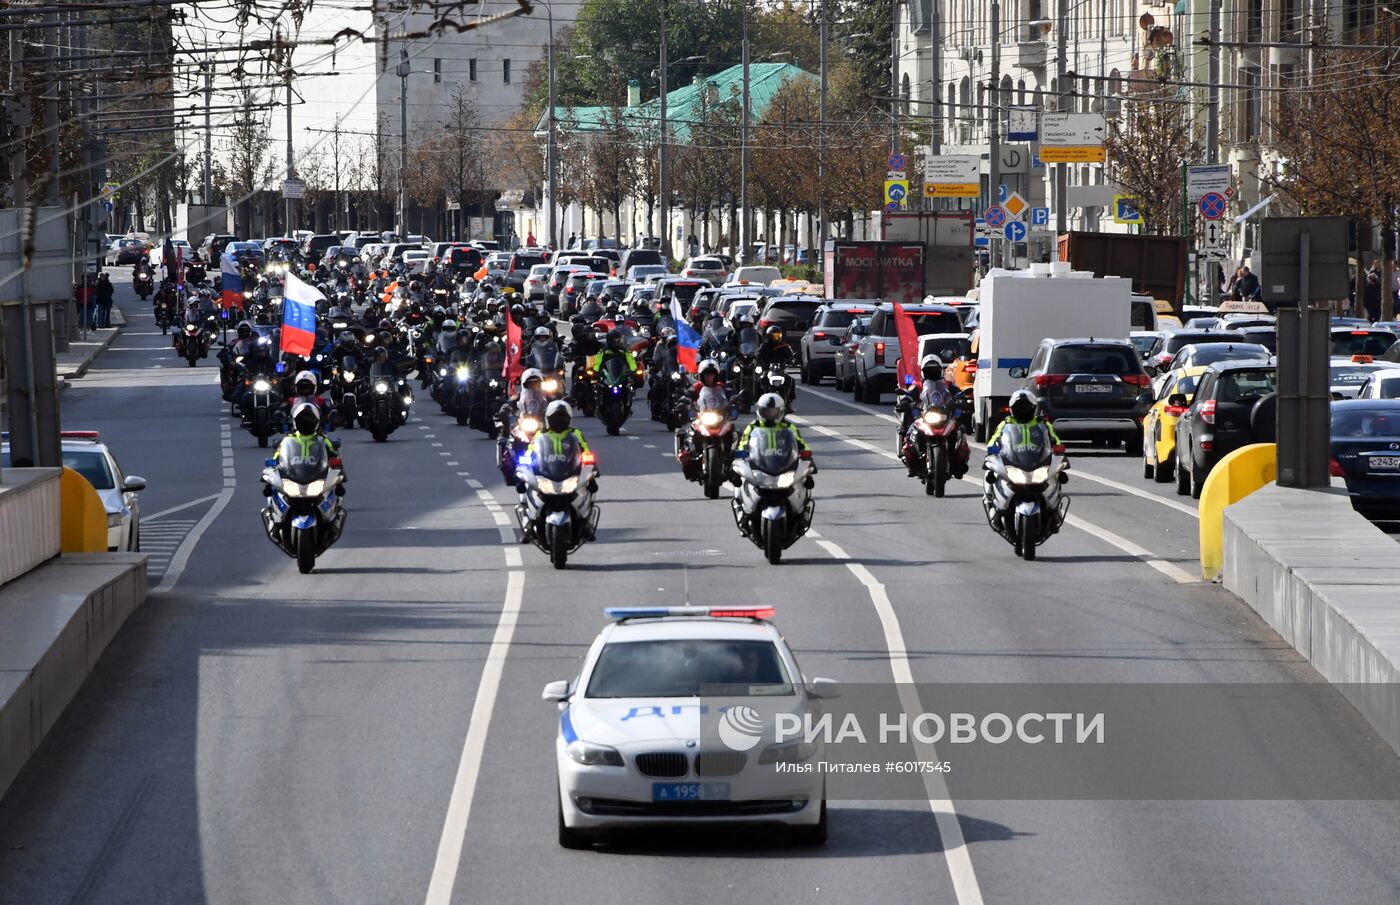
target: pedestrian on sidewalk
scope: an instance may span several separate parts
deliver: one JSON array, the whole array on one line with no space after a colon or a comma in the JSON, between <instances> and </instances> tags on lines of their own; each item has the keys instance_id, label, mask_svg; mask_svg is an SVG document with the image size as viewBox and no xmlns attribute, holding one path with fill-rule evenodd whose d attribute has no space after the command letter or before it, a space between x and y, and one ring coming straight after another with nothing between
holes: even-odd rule
<instances>
[{"instance_id":1,"label":"pedestrian on sidewalk","mask_svg":"<svg viewBox=\"0 0 1400 905\"><path fill-rule=\"evenodd\" d=\"M1380 320L1382 292L1381 274L1377 265L1374 261L1366 273L1363 298L1364 316L1373 322Z\"/></svg>"},{"instance_id":2,"label":"pedestrian on sidewalk","mask_svg":"<svg viewBox=\"0 0 1400 905\"><path fill-rule=\"evenodd\" d=\"M111 328L110 314L114 298L114 288L107 273L104 272L98 275L96 287L96 309L94 315L95 326L99 328Z\"/></svg>"}]
</instances>

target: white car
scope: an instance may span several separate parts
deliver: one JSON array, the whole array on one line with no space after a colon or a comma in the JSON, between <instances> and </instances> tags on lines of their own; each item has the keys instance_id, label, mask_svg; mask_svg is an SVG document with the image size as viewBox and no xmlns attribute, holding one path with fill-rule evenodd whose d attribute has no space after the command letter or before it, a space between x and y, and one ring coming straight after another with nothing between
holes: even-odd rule
<instances>
[{"instance_id":1,"label":"white car","mask_svg":"<svg viewBox=\"0 0 1400 905\"><path fill-rule=\"evenodd\" d=\"M432 255L426 250L405 250L402 256L402 261L405 268L409 273L421 274L425 272Z\"/></svg>"},{"instance_id":2,"label":"white car","mask_svg":"<svg viewBox=\"0 0 1400 905\"><path fill-rule=\"evenodd\" d=\"M543 301L546 294L546 286L551 268L550 264L538 264L532 266L524 282L524 293L527 301Z\"/></svg>"},{"instance_id":3,"label":"white car","mask_svg":"<svg viewBox=\"0 0 1400 905\"><path fill-rule=\"evenodd\" d=\"M94 487L105 508L109 551L140 551L140 510L138 493L146 487L146 479L124 474L109 448L101 442L98 431L62 431L61 436L61 454L63 466L72 469L85 478ZM9 443L5 442L0 449L0 463L5 468L11 467Z\"/></svg>"},{"instance_id":4,"label":"white car","mask_svg":"<svg viewBox=\"0 0 1400 905\"><path fill-rule=\"evenodd\" d=\"M803 844L823 845L828 831L824 781L821 772L780 772L778 765L814 761L824 752L821 743L797 739L775 743L769 729L778 713L817 715L821 699L839 696L839 686L830 679L804 679L780 632L768 621L773 608L679 607L610 607L604 613L615 620L593 642L577 679L547 684L542 698L559 704L560 716L556 747L559 795L558 841L565 848L586 848L601 829L669 824L774 824L787 826Z\"/></svg>"},{"instance_id":5,"label":"white car","mask_svg":"<svg viewBox=\"0 0 1400 905\"><path fill-rule=\"evenodd\" d=\"M1373 361L1369 355L1354 355L1349 357L1343 356L1331 357L1329 361L1329 386L1333 400L1361 398L1361 391L1371 378L1378 378L1384 376L1400 376L1400 363Z\"/></svg>"}]
</instances>

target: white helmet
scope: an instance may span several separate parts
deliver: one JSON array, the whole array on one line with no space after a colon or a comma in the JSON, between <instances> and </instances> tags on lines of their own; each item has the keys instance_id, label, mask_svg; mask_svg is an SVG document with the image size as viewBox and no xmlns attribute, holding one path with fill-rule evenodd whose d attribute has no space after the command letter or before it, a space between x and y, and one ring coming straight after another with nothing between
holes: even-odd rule
<instances>
[{"instance_id":1,"label":"white helmet","mask_svg":"<svg viewBox=\"0 0 1400 905\"><path fill-rule=\"evenodd\" d=\"M521 383L522 387L532 380L543 380L543 373L538 368L529 368L524 371L521 376Z\"/></svg>"},{"instance_id":2,"label":"white helmet","mask_svg":"<svg viewBox=\"0 0 1400 905\"><path fill-rule=\"evenodd\" d=\"M708 358L698 363L696 374L698 377L702 376L708 371L712 371L717 375L721 372L718 362L712 358Z\"/></svg>"},{"instance_id":3,"label":"white helmet","mask_svg":"<svg viewBox=\"0 0 1400 905\"><path fill-rule=\"evenodd\" d=\"M766 393L757 400L755 409L760 420L766 425L771 425L775 423L785 414L785 406L781 396L775 393Z\"/></svg>"},{"instance_id":4,"label":"white helmet","mask_svg":"<svg viewBox=\"0 0 1400 905\"><path fill-rule=\"evenodd\" d=\"M309 370L303 370L295 375L293 383L294 388L299 388L302 383L306 382L310 382L313 388L312 391L313 396L319 384L315 373Z\"/></svg>"},{"instance_id":5,"label":"white helmet","mask_svg":"<svg viewBox=\"0 0 1400 905\"><path fill-rule=\"evenodd\" d=\"M572 409L566 401L561 399L550 402L545 413L545 420L550 430L556 432L566 430L571 426Z\"/></svg>"},{"instance_id":6,"label":"white helmet","mask_svg":"<svg viewBox=\"0 0 1400 905\"><path fill-rule=\"evenodd\" d=\"M943 363L940 357L935 354L928 354L923 357L920 362L920 371L926 379L936 379L942 375L943 367ZM936 369L937 373L930 378L928 371L931 367Z\"/></svg>"}]
</instances>

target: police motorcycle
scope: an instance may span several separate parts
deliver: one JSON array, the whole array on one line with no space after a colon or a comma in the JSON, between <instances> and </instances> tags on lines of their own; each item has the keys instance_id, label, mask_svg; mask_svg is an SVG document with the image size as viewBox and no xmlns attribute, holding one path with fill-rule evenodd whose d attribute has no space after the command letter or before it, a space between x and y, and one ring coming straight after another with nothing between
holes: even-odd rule
<instances>
[{"instance_id":1,"label":"police motorcycle","mask_svg":"<svg viewBox=\"0 0 1400 905\"><path fill-rule=\"evenodd\" d=\"M267 460L262 476L267 502L261 513L265 531L272 542L296 561L300 572L305 575L314 569L316 559L338 540L344 529L347 513L340 503L344 490L341 461L328 440L318 432L320 418L315 406L306 402L298 404L292 416L298 432L284 437L279 446L277 456Z\"/></svg>"},{"instance_id":2,"label":"police motorcycle","mask_svg":"<svg viewBox=\"0 0 1400 905\"><path fill-rule=\"evenodd\" d=\"M498 416L498 448L499 466L507 484L515 484L515 470L518 459L529 447L544 424L544 416L548 405L557 400L547 399L542 392L534 395L528 402L522 400L513 417L508 417L504 409ZM522 385L533 376L539 376L530 369L521 376Z\"/></svg>"},{"instance_id":3,"label":"police motorcycle","mask_svg":"<svg viewBox=\"0 0 1400 905\"><path fill-rule=\"evenodd\" d=\"M547 554L556 569L565 569L569 555L588 541L595 539L601 509L593 502L597 489L595 455L590 451L583 451L575 433L562 434L546 432L537 434L516 460L515 481L521 495L515 512L525 539ZM567 402L556 400L550 403L545 417L557 420L570 409Z\"/></svg>"},{"instance_id":4,"label":"police motorcycle","mask_svg":"<svg viewBox=\"0 0 1400 905\"><path fill-rule=\"evenodd\" d=\"M1048 425L1039 421L1026 423L1034 412L1034 398L1026 390L1018 390L1011 400L1012 411L1017 417L1004 422L998 442L988 448L983 465L986 475L983 504L989 526L1010 543L1017 555L1030 562L1035 559L1037 547L1059 531L1067 515L1070 500L1060 489L1067 482L1069 463L1062 445L1053 444Z\"/></svg>"},{"instance_id":5,"label":"police motorcycle","mask_svg":"<svg viewBox=\"0 0 1400 905\"><path fill-rule=\"evenodd\" d=\"M735 435L732 403L719 387L702 387L698 395L688 438L678 431L676 436L677 456L687 479L701 483L706 498L717 499L734 461L734 449Z\"/></svg>"},{"instance_id":6,"label":"police motorcycle","mask_svg":"<svg viewBox=\"0 0 1400 905\"><path fill-rule=\"evenodd\" d=\"M762 550L770 564L779 564L783 552L810 529L816 505L811 496L814 469L809 451L800 449L795 435L786 429L760 426L753 429L746 449L735 450L732 483L737 484L731 505L736 523L741 533ZM782 411L782 400L774 394L764 394L755 405L761 411Z\"/></svg>"},{"instance_id":7,"label":"police motorcycle","mask_svg":"<svg viewBox=\"0 0 1400 905\"><path fill-rule=\"evenodd\" d=\"M901 429L897 431L896 452L911 476L921 478L927 495L943 498L948 480L963 477L967 472L970 452L966 436L962 430L960 418L966 402L966 395L961 393L951 400L934 403L928 389L942 370L941 362L934 356L931 365L925 360L925 382L916 399L912 392L903 391L895 405L895 412L901 416ZM914 379L910 375L906 380L911 384Z\"/></svg>"},{"instance_id":8,"label":"police motorcycle","mask_svg":"<svg viewBox=\"0 0 1400 905\"><path fill-rule=\"evenodd\" d=\"M616 436L631 413L634 390L633 385L633 374L627 367L625 360L619 355L609 355L604 358L596 378L595 389L596 393L595 412L609 435Z\"/></svg>"}]
</instances>

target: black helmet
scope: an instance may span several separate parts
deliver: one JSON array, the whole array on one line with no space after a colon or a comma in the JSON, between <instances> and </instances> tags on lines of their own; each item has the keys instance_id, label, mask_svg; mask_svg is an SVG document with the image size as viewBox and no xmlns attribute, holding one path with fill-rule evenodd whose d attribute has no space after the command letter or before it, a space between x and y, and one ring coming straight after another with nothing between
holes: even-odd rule
<instances>
[{"instance_id":1,"label":"black helmet","mask_svg":"<svg viewBox=\"0 0 1400 905\"><path fill-rule=\"evenodd\" d=\"M678 347L678 337L674 335L668 335L665 340L667 349L674 349Z\"/></svg>"},{"instance_id":2,"label":"black helmet","mask_svg":"<svg viewBox=\"0 0 1400 905\"><path fill-rule=\"evenodd\" d=\"M621 330L617 328L612 328L607 335L607 344L609 349L621 351L623 345L624 336Z\"/></svg>"},{"instance_id":3,"label":"black helmet","mask_svg":"<svg viewBox=\"0 0 1400 905\"><path fill-rule=\"evenodd\" d=\"M472 331L467 328L462 328L456 331L455 336L456 343L460 347L465 347L470 345L472 338Z\"/></svg>"},{"instance_id":4,"label":"black helmet","mask_svg":"<svg viewBox=\"0 0 1400 905\"><path fill-rule=\"evenodd\" d=\"M783 332L781 327L775 324L770 326L766 329L765 334L769 341L776 343L783 339Z\"/></svg>"},{"instance_id":5,"label":"black helmet","mask_svg":"<svg viewBox=\"0 0 1400 905\"><path fill-rule=\"evenodd\" d=\"M244 339L252 337L253 331L251 324L246 320L239 323L237 327L237 336Z\"/></svg>"},{"instance_id":6,"label":"black helmet","mask_svg":"<svg viewBox=\"0 0 1400 905\"><path fill-rule=\"evenodd\" d=\"M568 403L561 399L551 402L546 410L545 421L550 431L559 432L567 430L571 426L572 410Z\"/></svg>"},{"instance_id":7,"label":"black helmet","mask_svg":"<svg viewBox=\"0 0 1400 905\"><path fill-rule=\"evenodd\" d=\"M1016 421L1023 422L1030 420L1034 416L1037 405L1037 399L1032 393L1025 389L1021 389L1012 394L1009 405L1011 414Z\"/></svg>"},{"instance_id":8,"label":"black helmet","mask_svg":"<svg viewBox=\"0 0 1400 905\"><path fill-rule=\"evenodd\" d=\"M338 338L338 342L341 347L346 349L350 349L354 347L356 343L356 338L354 333L348 330L340 332Z\"/></svg>"},{"instance_id":9,"label":"black helmet","mask_svg":"<svg viewBox=\"0 0 1400 905\"><path fill-rule=\"evenodd\" d=\"M379 345L374 348L373 352L374 356L377 361L382 361L386 359L388 354L386 347Z\"/></svg>"},{"instance_id":10,"label":"black helmet","mask_svg":"<svg viewBox=\"0 0 1400 905\"><path fill-rule=\"evenodd\" d=\"M317 406L309 402L303 402L297 404L292 413L292 419L296 432L303 434L313 434L319 430L321 422L321 415Z\"/></svg>"},{"instance_id":11,"label":"black helmet","mask_svg":"<svg viewBox=\"0 0 1400 905\"><path fill-rule=\"evenodd\" d=\"M416 279L414 279L409 282L408 288L410 292L418 292L422 290L422 285L420 281Z\"/></svg>"}]
</instances>

